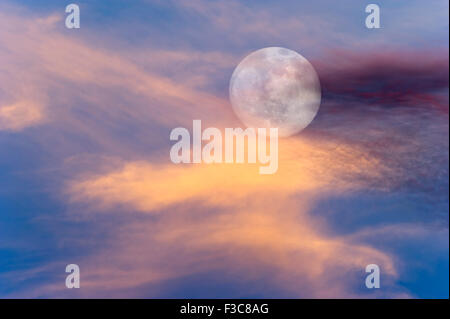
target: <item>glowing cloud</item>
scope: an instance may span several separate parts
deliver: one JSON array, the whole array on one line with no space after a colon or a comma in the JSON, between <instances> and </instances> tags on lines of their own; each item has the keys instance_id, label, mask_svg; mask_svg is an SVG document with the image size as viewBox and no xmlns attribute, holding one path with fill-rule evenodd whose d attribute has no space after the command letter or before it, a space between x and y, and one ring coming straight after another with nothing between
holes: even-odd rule
<instances>
[{"instance_id":1,"label":"glowing cloud","mask_svg":"<svg viewBox=\"0 0 450 319\"><path fill-rule=\"evenodd\" d=\"M125 264L134 269L131 275L123 273L109 287L124 288L146 282L155 284L178 276L215 270L234 274L244 272L253 276L261 276L270 269L274 269L274 276L269 282L292 294L326 297L352 296L352 280L340 281L340 272L356 272L367 264L375 261L381 265L388 276L395 276L396 272L391 257L371 247L344 237L326 235L327 225L309 213L316 199L326 193L340 194L363 187L366 179L372 180L380 177L380 172L384 169L376 159L349 145L335 145L327 142L294 138L280 141L280 170L274 175L258 175L257 165L241 164L193 164L189 166L170 164L154 164L146 162L124 162L123 167L106 174L86 176L73 180L67 187L73 201L90 202L97 210L109 211L122 207L123 211L135 210L156 215L157 220L125 226L121 229L114 250L106 252L114 265ZM99 289L115 271L110 266L104 271L89 270L96 283L92 283L92 289ZM133 261L132 266L128 261L130 257Z\"/></svg>"}]
</instances>

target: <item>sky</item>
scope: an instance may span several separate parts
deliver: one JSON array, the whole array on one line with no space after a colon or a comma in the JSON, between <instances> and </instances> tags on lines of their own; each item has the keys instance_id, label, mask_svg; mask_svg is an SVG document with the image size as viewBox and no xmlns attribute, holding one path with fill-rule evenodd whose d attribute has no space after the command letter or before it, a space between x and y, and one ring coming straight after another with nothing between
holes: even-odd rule
<instances>
[{"instance_id":1,"label":"sky","mask_svg":"<svg viewBox=\"0 0 450 319\"><path fill-rule=\"evenodd\" d=\"M0 3L0 298L449 298L449 88L448 58L449 50L448 1L377 1L381 11L381 29L367 29L365 25L367 1L268 1L144 0L76 1L81 11L81 29L66 29L64 0L5 0ZM191 129L193 119L201 119L203 127L242 127L227 98L231 73L244 57L256 50L275 45L297 51L313 64L322 86L322 103L315 119L302 133L279 140L279 167L275 175L258 175L258 164L173 164L170 160L170 131L179 126ZM365 266L376 263L382 272L380 289L365 288ZM81 272L81 289L66 289L67 264L78 264Z\"/></svg>"}]
</instances>

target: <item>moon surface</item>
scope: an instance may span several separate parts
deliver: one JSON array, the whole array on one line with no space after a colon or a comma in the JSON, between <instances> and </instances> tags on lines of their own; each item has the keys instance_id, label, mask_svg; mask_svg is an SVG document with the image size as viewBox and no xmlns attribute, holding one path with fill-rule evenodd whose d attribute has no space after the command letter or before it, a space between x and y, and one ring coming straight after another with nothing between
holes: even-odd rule
<instances>
[{"instance_id":1,"label":"moon surface","mask_svg":"<svg viewBox=\"0 0 450 319\"><path fill-rule=\"evenodd\" d=\"M233 72L230 82L229 91L230 101L234 111L238 117L247 127L260 128L277 127L279 136L286 137L296 134L308 126L316 115L319 109L321 98L321 91L319 79L315 70L308 60L296 52L285 48L277 47L268 47L253 52L243 59Z\"/></svg>"}]
</instances>

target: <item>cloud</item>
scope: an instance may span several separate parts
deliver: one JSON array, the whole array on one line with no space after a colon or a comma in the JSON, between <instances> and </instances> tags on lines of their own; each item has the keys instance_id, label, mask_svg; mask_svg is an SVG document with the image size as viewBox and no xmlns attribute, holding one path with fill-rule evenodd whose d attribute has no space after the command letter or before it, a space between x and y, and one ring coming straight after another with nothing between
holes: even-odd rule
<instances>
[{"instance_id":1,"label":"cloud","mask_svg":"<svg viewBox=\"0 0 450 319\"><path fill-rule=\"evenodd\" d=\"M76 178L67 185L72 202L90 203L86 214L115 211L130 212L137 211L157 218L129 224L119 229L116 244L101 257L86 261L87 265L100 263L106 267L96 271L89 266L90 286L95 292L103 286L117 290L152 283L157 286L168 280L206 271L217 271L249 278L261 276L268 271L273 273L268 281L291 296L330 297L356 296L358 274L366 265L375 261L383 266L386 276L393 278L397 275L392 257L367 245L338 236L328 236L325 222L309 214L317 199L327 193L343 194L365 186L365 178L378 179L384 168L378 160L349 145L338 145L321 141L294 138L280 141L280 166L276 175L259 175L256 166L248 165L212 164L182 165L142 162L125 162L118 168L103 174L94 173ZM100 261L108 257L108 266ZM128 272L121 272L120 267L126 267Z\"/></svg>"},{"instance_id":2,"label":"cloud","mask_svg":"<svg viewBox=\"0 0 450 319\"><path fill-rule=\"evenodd\" d=\"M276 2L264 4L238 1L206 1L202 0L186 1L169 1L172 7L189 18L194 25L209 26L200 34L194 34L188 33L189 37L195 37L199 36L220 47L225 43L232 48L250 47L257 48L271 46L277 46L281 43L288 43L296 46L291 49L304 48L315 48L328 41L345 38L344 34L335 30L342 21L334 16L323 17L308 11L300 11L294 3L288 3L284 6L279 6ZM220 42L216 43L218 34L220 34Z\"/></svg>"},{"instance_id":3,"label":"cloud","mask_svg":"<svg viewBox=\"0 0 450 319\"><path fill-rule=\"evenodd\" d=\"M0 79L5 85L2 89L0 103L2 110L2 129L22 130L43 123L59 125L67 130L82 132L95 136L101 141L101 129L93 130L77 120L76 114L80 108L89 118L101 113L111 121L119 121L124 116L132 119L165 125L187 124L186 114L199 114L204 111L221 109L228 102L200 89L206 84L206 76L213 66L213 61L225 61L227 57L216 52L206 52L198 53L186 51L146 51L147 58L137 55L134 59L146 65L146 69L126 58L120 52L112 53L104 49L99 49L62 31L60 27L61 20L59 16L50 15L46 18L33 18L25 19L18 15L2 13L0 15L0 60L9 62L3 66ZM171 78L167 68L161 70L161 66L177 64L176 68L184 78ZM192 63L200 64L199 59L203 64L203 71L196 74L180 71L192 67ZM27 102L27 114L19 125L15 110L24 109Z\"/></svg>"},{"instance_id":4,"label":"cloud","mask_svg":"<svg viewBox=\"0 0 450 319\"><path fill-rule=\"evenodd\" d=\"M19 131L24 128L36 125L42 123L45 116L41 106L36 104L32 101L28 101L18 101L14 104L2 106L0 108L0 130L15 131Z\"/></svg>"},{"instance_id":5,"label":"cloud","mask_svg":"<svg viewBox=\"0 0 450 319\"><path fill-rule=\"evenodd\" d=\"M149 211L180 203L186 200L198 198L212 205L232 205L253 193L263 192L268 194L279 193L287 196L299 192L314 193L318 190L336 192L362 187L358 182L367 183L363 178L375 180L381 178L384 171L388 170L378 159L370 156L357 147L314 139L301 138L291 138L279 140L279 168L276 174L268 176L257 174L259 164L233 164L187 165L166 164L167 158L155 163L142 161L136 162L125 162L122 167L108 173L97 176L94 174L75 179L68 184L68 189L74 200L98 199L107 204L123 204L132 205L140 210Z\"/></svg>"},{"instance_id":6,"label":"cloud","mask_svg":"<svg viewBox=\"0 0 450 319\"><path fill-rule=\"evenodd\" d=\"M87 278L87 294L96 292L115 291L120 295L120 291L130 287L139 290L140 286L152 286L158 288L151 295L157 296L163 289L164 283L191 275L212 272L236 278L244 282L250 282L256 278L276 287L292 297L333 297L356 296L355 292L360 285L357 280L366 265L372 262L382 265L386 278L396 275L391 257L369 246L340 238L325 235L314 222L309 221L304 209L297 201L289 204L284 200L279 206L273 204L275 197L270 200L260 200L258 205L254 202L243 209L220 212L199 213L199 209L192 206L190 211L173 211L152 222L141 222L120 228L114 248L106 250L99 255L83 261ZM255 288L249 285L247 292Z\"/></svg>"},{"instance_id":7,"label":"cloud","mask_svg":"<svg viewBox=\"0 0 450 319\"><path fill-rule=\"evenodd\" d=\"M319 61L316 66L318 70L323 90L324 102L337 103L343 107L357 106L366 108L374 105L388 107L420 107L433 108L448 115L448 88L449 82L448 65L448 53L440 52L402 51L386 52L352 52L344 50L338 50L328 54L328 58Z\"/></svg>"}]
</instances>

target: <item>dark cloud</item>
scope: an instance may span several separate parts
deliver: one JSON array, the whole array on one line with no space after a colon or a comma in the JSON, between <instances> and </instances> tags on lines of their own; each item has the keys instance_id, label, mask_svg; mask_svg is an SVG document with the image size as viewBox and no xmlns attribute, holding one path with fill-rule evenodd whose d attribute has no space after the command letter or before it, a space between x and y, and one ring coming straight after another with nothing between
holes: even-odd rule
<instances>
[{"instance_id":1,"label":"dark cloud","mask_svg":"<svg viewBox=\"0 0 450 319\"><path fill-rule=\"evenodd\" d=\"M448 114L448 99L449 71L448 53L408 52L359 53L344 51L340 51L331 53L328 58L322 59L315 64L321 80L324 106L337 104L341 107L377 105L388 107L406 106L411 107L430 107Z\"/></svg>"}]
</instances>

